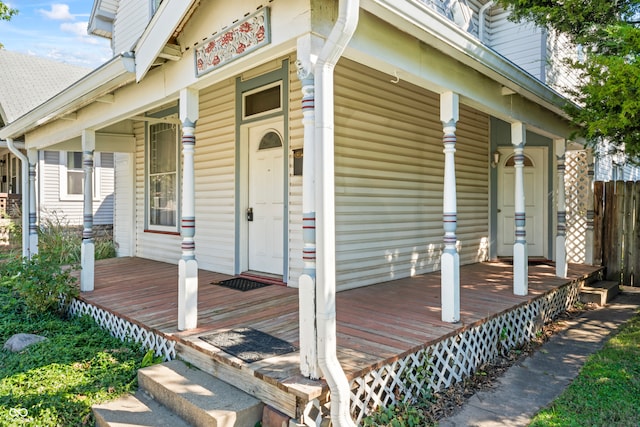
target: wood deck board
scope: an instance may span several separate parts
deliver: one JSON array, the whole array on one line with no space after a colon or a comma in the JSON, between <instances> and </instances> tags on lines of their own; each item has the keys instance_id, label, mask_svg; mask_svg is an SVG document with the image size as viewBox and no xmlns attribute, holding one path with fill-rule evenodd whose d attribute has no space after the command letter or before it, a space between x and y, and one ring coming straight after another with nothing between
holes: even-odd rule
<instances>
[{"instance_id":1,"label":"wood deck board","mask_svg":"<svg viewBox=\"0 0 640 427\"><path fill-rule=\"evenodd\" d=\"M431 273L341 292L336 295L338 357L347 375L351 377L415 349L530 300L571 280L595 272L596 267L570 264L568 279L555 278L555 267L547 265L533 265L529 267L529 295L525 297L512 295L513 266L503 263L483 263L461 267L461 323L453 324L440 321L440 273ZM299 346L297 289L273 285L245 292L211 284L231 276L199 270L198 309L198 329L181 332L177 330L177 266L136 258L118 258L96 262L95 290L81 295L82 299L137 323L146 325L193 348L205 348L206 343L198 338L201 334L243 326L249 326ZM297 355L289 354L247 365L243 369L253 370L255 376L268 378L270 382L300 383ZM226 357L223 352L208 347L203 351L220 361ZM233 358L231 365L243 364Z\"/></svg>"}]
</instances>

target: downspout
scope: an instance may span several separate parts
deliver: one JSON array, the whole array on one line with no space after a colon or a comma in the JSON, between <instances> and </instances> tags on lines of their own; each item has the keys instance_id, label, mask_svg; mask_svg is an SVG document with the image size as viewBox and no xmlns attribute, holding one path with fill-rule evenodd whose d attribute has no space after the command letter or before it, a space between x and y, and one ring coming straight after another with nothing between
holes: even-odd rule
<instances>
[{"instance_id":1,"label":"downspout","mask_svg":"<svg viewBox=\"0 0 640 427\"><path fill-rule=\"evenodd\" d=\"M349 383L337 357L335 285L335 195L334 138L334 68L356 30L359 10L359 0L340 0L338 18L325 43L321 50L315 66L316 108L316 172L320 175L316 181L316 190L318 214L317 253L318 260L316 310L318 363L330 388L331 396L331 419L334 427L356 427L350 416L350 390Z\"/></svg>"},{"instance_id":2,"label":"downspout","mask_svg":"<svg viewBox=\"0 0 640 427\"><path fill-rule=\"evenodd\" d=\"M12 138L7 138L6 140L9 151L21 160L21 173L22 205L21 209L22 225L22 256L30 258L30 249L29 245L30 241L29 230L29 187L28 174L29 162L27 156L24 154L15 146Z\"/></svg>"},{"instance_id":3,"label":"downspout","mask_svg":"<svg viewBox=\"0 0 640 427\"><path fill-rule=\"evenodd\" d=\"M487 10L493 6L494 2L494 0L490 0L486 3L480 8L478 13L479 17L478 21L479 25L478 32L478 38L483 45L485 43L484 38L485 22L484 15Z\"/></svg>"}]
</instances>

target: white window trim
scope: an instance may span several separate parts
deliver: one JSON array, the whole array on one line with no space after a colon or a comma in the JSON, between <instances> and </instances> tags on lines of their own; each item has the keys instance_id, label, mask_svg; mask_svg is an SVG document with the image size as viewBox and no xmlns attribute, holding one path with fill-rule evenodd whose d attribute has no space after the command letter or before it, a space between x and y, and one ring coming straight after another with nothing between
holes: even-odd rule
<instances>
[{"instance_id":1,"label":"white window trim","mask_svg":"<svg viewBox=\"0 0 640 427\"><path fill-rule=\"evenodd\" d=\"M59 154L59 184L60 201L76 201L85 199L83 194L68 194L67 191L67 151L60 151ZM93 189L93 201L99 201L101 197L100 191L101 187L101 177L102 173L101 168L101 156L99 152L94 153ZM83 180L84 178L84 167L83 169Z\"/></svg>"},{"instance_id":2,"label":"white window trim","mask_svg":"<svg viewBox=\"0 0 640 427\"><path fill-rule=\"evenodd\" d=\"M174 226L153 225L150 221L151 215L151 206L149 198L150 184L150 174L149 170L150 154L150 129L152 125L151 122L147 127L145 142L145 214L145 230L169 233L179 233L180 216L181 186L181 128L178 124L174 124L176 131L176 187L175 191L176 197L176 218Z\"/></svg>"}]
</instances>

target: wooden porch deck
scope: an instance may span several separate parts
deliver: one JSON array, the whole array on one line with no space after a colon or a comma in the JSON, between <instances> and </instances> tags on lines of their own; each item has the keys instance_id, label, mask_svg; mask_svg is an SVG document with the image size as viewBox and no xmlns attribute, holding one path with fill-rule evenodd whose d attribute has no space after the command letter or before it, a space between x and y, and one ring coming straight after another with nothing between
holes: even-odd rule
<instances>
[{"instance_id":1,"label":"wooden porch deck","mask_svg":"<svg viewBox=\"0 0 640 427\"><path fill-rule=\"evenodd\" d=\"M201 270L199 274L198 304L199 314L197 329L184 332L177 331L177 266L138 258L115 258L95 263L95 291L81 294L80 299L157 333L177 341L178 357L187 352L202 360L213 360L217 365L208 370L215 374L221 369L242 371L240 378L247 375L270 384L305 401L316 398L326 391L324 382L305 380L299 373L297 352L248 364L206 343L198 337L204 334L240 327L251 327L287 341L298 348L298 289L274 285L243 292L211 284L230 277L225 275ZM523 298L512 294L512 265L497 262L469 265L461 267L461 322L455 325L440 321L440 273L436 272L337 293L337 331L338 357L348 377L352 379L447 337L461 332L566 284L595 274L600 267L570 264L568 279L555 278L555 267L543 264L529 266L529 295Z\"/></svg>"}]
</instances>

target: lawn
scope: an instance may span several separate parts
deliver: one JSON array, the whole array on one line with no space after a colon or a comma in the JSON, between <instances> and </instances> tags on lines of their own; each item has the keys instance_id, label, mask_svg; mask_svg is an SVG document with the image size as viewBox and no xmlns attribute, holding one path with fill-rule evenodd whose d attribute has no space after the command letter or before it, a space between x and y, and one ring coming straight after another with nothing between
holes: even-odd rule
<instances>
[{"instance_id":1,"label":"lawn","mask_svg":"<svg viewBox=\"0 0 640 427\"><path fill-rule=\"evenodd\" d=\"M0 426L94 426L94 420L91 411L91 405L118 397L136 387L136 370L141 367L145 355L136 344L123 343L98 327L92 319L86 317L63 319L55 311L35 312L27 307L25 300L17 296L16 291L6 286L0 286L0 340L2 344L15 333L31 333L45 336L47 341L31 346L19 353L12 353L7 350L0 350ZM146 355L146 364L151 355Z\"/></svg>"},{"instance_id":2,"label":"lawn","mask_svg":"<svg viewBox=\"0 0 640 427\"><path fill-rule=\"evenodd\" d=\"M552 426L638 426L640 418L640 314L638 314L607 342L604 348L590 357L578 376L565 391L548 407L537 414L530 425L535 427Z\"/></svg>"}]
</instances>

